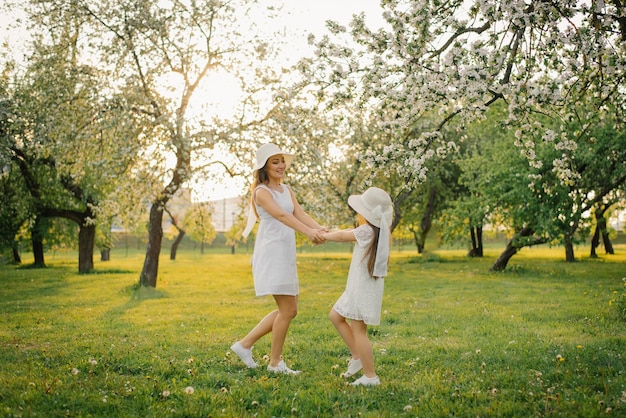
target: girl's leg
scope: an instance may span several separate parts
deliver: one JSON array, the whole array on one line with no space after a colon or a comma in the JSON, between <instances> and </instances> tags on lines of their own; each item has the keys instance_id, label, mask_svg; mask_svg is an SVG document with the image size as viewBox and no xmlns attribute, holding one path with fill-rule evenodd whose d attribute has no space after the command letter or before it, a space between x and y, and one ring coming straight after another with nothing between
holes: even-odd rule
<instances>
[{"instance_id":1,"label":"girl's leg","mask_svg":"<svg viewBox=\"0 0 626 418\"><path fill-rule=\"evenodd\" d=\"M356 360L360 358L357 349L354 338L352 329L350 325L343 316L333 309L330 310L329 318L343 340L350 352L352 356L352 358Z\"/></svg>"},{"instance_id":2,"label":"girl's leg","mask_svg":"<svg viewBox=\"0 0 626 418\"><path fill-rule=\"evenodd\" d=\"M371 344L367 336L367 326L363 321L355 320L351 320L350 325L359 357L363 368L363 372L366 377L371 378L376 376L374 365L373 353Z\"/></svg>"},{"instance_id":3,"label":"girl's leg","mask_svg":"<svg viewBox=\"0 0 626 418\"><path fill-rule=\"evenodd\" d=\"M291 320L297 315L297 307L298 297L296 296L282 295L273 295L278 307L277 313L274 317L271 330L272 334L271 352L269 365L272 367L276 367L280 361L283 347Z\"/></svg>"}]
</instances>

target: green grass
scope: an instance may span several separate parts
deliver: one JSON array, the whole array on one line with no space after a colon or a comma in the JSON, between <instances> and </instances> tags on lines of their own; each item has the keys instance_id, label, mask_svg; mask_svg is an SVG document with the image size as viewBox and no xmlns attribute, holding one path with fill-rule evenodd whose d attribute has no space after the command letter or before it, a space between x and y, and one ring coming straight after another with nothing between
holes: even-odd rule
<instances>
[{"instance_id":1,"label":"green grass","mask_svg":"<svg viewBox=\"0 0 626 418\"><path fill-rule=\"evenodd\" d=\"M83 417L318 416L366 417L429 416L617 416L626 414L626 323L617 306L626 292L622 278L626 276L626 246L618 245L616 255L565 264L561 250L529 249L516 256L503 274L488 271L498 252L488 253L483 260L465 258L464 251L440 250L419 257L408 253L394 253L386 286L381 325L370 330L381 387L363 388L346 385L339 374L344 371L348 353L326 316L343 289L351 254L343 253L299 253L300 295L299 312L290 330L284 352L288 364L305 372L298 376L273 376L263 368L248 371L227 349L274 306L270 298L254 298L248 255L180 253L176 261L162 258L157 289L136 288L143 255L114 253L112 262L96 262L96 274L77 275L74 254L47 257L48 269L0 267L0 416ZM256 344L254 354L258 361L270 350L268 336Z\"/></svg>"}]
</instances>

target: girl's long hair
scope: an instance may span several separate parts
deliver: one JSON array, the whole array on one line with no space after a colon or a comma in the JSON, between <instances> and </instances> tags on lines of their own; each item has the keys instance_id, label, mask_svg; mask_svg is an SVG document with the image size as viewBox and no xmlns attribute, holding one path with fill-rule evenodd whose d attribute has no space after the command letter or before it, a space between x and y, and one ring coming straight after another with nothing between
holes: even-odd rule
<instances>
[{"instance_id":1,"label":"girl's long hair","mask_svg":"<svg viewBox=\"0 0 626 418\"><path fill-rule=\"evenodd\" d=\"M369 222L361 215L357 213L357 224L360 225L367 224L371 226L374 231L374 237L365 250L363 257L364 260L367 259L367 267L369 275L375 279L379 279L373 275L376 259L378 245L380 234L380 228L373 225Z\"/></svg>"}]
</instances>

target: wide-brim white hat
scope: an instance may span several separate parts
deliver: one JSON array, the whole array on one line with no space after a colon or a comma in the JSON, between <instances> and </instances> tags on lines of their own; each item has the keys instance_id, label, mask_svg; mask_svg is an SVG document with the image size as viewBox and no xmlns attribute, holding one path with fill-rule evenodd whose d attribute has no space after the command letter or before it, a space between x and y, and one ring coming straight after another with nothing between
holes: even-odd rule
<instances>
[{"instance_id":1,"label":"wide-brim white hat","mask_svg":"<svg viewBox=\"0 0 626 418\"><path fill-rule=\"evenodd\" d=\"M384 216L386 225L390 225L393 217L393 204L389 195L382 189L375 187L370 187L362 195L351 195L348 199L348 203L354 210L365 218L369 222L373 225L380 228Z\"/></svg>"},{"instance_id":2,"label":"wide-brim white hat","mask_svg":"<svg viewBox=\"0 0 626 418\"><path fill-rule=\"evenodd\" d=\"M272 143L267 143L258 148L256 155L256 162L253 169L256 170L263 168L267 162L267 161L271 156L282 154L285 160L286 169L288 168L292 162L295 156L293 153L289 153L282 150L276 145Z\"/></svg>"}]
</instances>

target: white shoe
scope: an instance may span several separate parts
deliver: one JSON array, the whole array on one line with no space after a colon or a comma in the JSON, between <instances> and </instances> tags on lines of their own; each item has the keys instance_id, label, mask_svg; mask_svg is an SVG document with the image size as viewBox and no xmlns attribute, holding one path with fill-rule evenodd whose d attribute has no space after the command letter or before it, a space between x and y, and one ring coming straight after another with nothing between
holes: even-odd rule
<instances>
[{"instance_id":1,"label":"white shoe","mask_svg":"<svg viewBox=\"0 0 626 418\"><path fill-rule=\"evenodd\" d=\"M341 375L344 377L350 377L354 375L362 369L361 359L351 359L348 364L348 368L346 372Z\"/></svg>"},{"instance_id":2,"label":"white shoe","mask_svg":"<svg viewBox=\"0 0 626 418\"><path fill-rule=\"evenodd\" d=\"M251 352L252 348L247 349L242 346L240 342L235 342L230 348L244 363L248 368L256 368L257 364L254 360Z\"/></svg>"},{"instance_id":3,"label":"white shoe","mask_svg":"<svg viewBox=\"0 0 626 418\"><path fill-rule=\"evenodd\" d=\"M365 386L369 386L380 385L380 380L378 376L371 378L368 377L364 375L358 379L351 383L351 385L356 386L361 385Z\"/></svg>"},{"instance_id":4,"label":"white shoe","mask_svg":"<svg viewBox=\"0 0 626 418\"><path fill-rule=\"evenodd\" d=\"M296 375L301 373L301 371L297 370L293 370L287 367L284 361L280 359L280 361L276 367L274 367L270 365L269 364L267 370L275 373L290 374Z\"/></svg>"}]
</instances>

